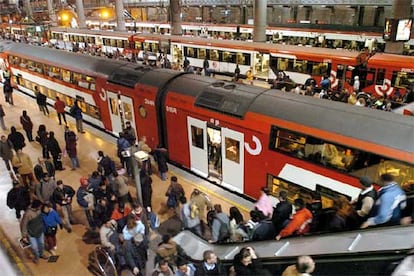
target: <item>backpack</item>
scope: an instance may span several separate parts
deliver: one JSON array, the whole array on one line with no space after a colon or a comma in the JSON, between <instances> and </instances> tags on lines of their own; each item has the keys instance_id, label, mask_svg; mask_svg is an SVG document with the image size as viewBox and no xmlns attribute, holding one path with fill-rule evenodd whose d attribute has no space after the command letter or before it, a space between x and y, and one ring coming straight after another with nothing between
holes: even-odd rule
<instances>
[{"instance_id":1,"label":"backpack","mask_svg":"<svg viewBox=\"0 0 414 276\"><path fill-rule=\"evenodd\" d=\"M227 240L230 236L229 225L221 220L220 218L216 216L216 219L220 222L220 226L219 233L218 242L222 242Z\"/></svg>"},{"instance_id":2,"label":"backpack","mask_svg":"<svg viewBox=\"0 0 414 276\"><path fill-rule=\"evenodd\" d=\"M17 189L13 189L9 191L7 195L7 205L10 209L14 209L15 208L15 204L18 199Z\"/></svg>"},{"instance_id":3,"label":"backpack","mask_svg":"<svg viewBox=\"0 0 414 276\"><path fill-rule=\"evenodd\" d=\"M190 218L193 219L197 217L199 217L200 210L198 206L198 205L193 202L193 203L190 204Z\"/></svg>"}]
</instances>

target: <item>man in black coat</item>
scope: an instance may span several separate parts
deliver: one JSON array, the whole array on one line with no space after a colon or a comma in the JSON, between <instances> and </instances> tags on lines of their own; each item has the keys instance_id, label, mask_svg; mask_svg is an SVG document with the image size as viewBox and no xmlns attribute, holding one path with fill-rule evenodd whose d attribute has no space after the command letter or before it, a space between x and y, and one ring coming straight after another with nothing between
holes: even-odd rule
<instances>
[{"instance_id":1,"label":"man in black coat","mask_svg":"<svg viewBox=\"0 0 414 276\"><path fill-rule=\"evenodd\" d=\"M8 192L7 197L7 206L11 209L15 209L16 213L16 218L19 219L21 218L21 211L23 211L27 209L30 204L30 198L29 189L26 187L20 184L19 180L14 180L13 183L13 188Z\"/></svg>"},{"instance_id":2,"label":"man in black coat","mask_svg":"<svg viewBox=\"0 0 414 276\"><path fill-rule=\"evenodd\" d=\"M226 274L223 268L223 267L219 261L216 254L211 250L205 250L203 254L203 262L199 264L196 266L196 270L194 276L217 276L224 275Z\"/></svg>"},{"instance_id":3,"label":"man in black coat","mask_svg":"<svg viewBox=\"0 0 414 276\"><path fill-rule=\"evenodd\" d=\"M279 194L279 199L280 201L274 209L272 217L272 221L275 227L275 232L278 233L286 226L292 213L292 208L293 210L292 204L290 204L287 200L287 192L282 190Z\"/></svg>"}]
</instances>

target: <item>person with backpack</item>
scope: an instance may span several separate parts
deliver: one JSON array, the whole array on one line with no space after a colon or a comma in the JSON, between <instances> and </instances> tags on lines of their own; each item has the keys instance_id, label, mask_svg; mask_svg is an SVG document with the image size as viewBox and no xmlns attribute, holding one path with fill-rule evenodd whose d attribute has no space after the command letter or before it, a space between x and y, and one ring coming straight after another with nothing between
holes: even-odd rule
<instances>
[{"instance_id":1,"label":"person with backpack","mask_svg":"<svg viewBox=\"0 0 414 276\"><path fill-rule=\"evenodd\" d=\"M172 176L171 178L171 182L165 195L167 196L167 207L170 208L175 208L178 206L178 202L179 198L185 195L184 189L183 189L182 185L178 183L178 179L176 176Z\"/></svg>"},{"instance_id":2,"label":"person with backpack","mask_svg":"<svg viewBox=\"0 0 414 276\"><path fill-rule=\"evenodd\" d=\"M14 180L13 183L13 188L8 192L7 197L7 206L11 209L15 209L16 214L16 218L19 219L21 218L21 211L23 211L27 209L30 204L30 195L28 187L23 186L18 180Z\"/></svg>"},{"instance_id":3,"label":"person with backpack","mask_svg":"<svg viewBox=\"0 0 414 276\"><path fill-rule=\"evenodd\" d=\"M88 190L89 180L85 177L81 177L80 180L80 185L76 193L77 202L79 206L83 208L90 228L93 232L96 228L95 222L93 218L93 214L95 199L93 193Z\"/></svg>"},{"instance_id":4,"label":"person with backpack","mask_svg":"<svg viewBox=\"0 0 414 276\"><path fill-rule=\"evenodd\" d=\"M103 151L98 151L98 166L97 171L101 173L103 175L107 177L113 174L116 170L115 164L113 160L107 155L106 154L105 156Z\"/></svg>"},{"instance_id":5,"label":"person with backpack","mask_svg":"<svg viewBox=\"0 0 414 276\"><path fill-rule=\"evenodd\" d=\"M199 211L198 207L195 203L191 202L187 202L186 196L182 196L179 200L182 206L181 205L180 217L183 222L184 226L184 228L188 230L201 237L202 236L200 219L199 216Z\"/></svg>"},{"instance_id":6,"label":"person with backpack","mask_svg":"<svg viewBox=\"0 0 414 276\"><path fill-rule=\"evenodd\" d=\"M211 229L212 235L211 240L208 241L211 243L218 243L227 241L230 237L229 222L229 218L226 214L222 212L222 208L220 204L215 204L213 207L215 213L211 225Z\"/></svg>"}]
</instances>

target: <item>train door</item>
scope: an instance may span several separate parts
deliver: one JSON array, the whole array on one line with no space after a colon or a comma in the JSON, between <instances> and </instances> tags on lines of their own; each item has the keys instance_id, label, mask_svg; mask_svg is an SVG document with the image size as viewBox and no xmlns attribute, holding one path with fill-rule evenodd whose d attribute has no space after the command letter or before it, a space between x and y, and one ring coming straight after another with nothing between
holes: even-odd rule
<instances>
[{"instance_id":1,"label":"train door","mask_svg":"<svg viewBox=\"0 0 414 276\"><path fill-rule=\"evenodd\" d=\"M267 80L269 76L269 68L270 56L269 54L259 53L255 53L254 64L254 65L255 76L258 78Z\"/></svg>"},{"instance_id":2,"label":"train door","mask_svg":"<svg viewBox=\"0 0 414 276\"><path fill-rule=\"evenodd\" d=\"M236 131L225 128L221 128L222 168L222 185L230 189L238 192L243 194L244 188L244 134Z\"/></svg>"},{"instance_id":3,"label":"train door","mask_svg":"<svg viewBox=\"0 0 414 276\"><path fill-rule=\"evenodd\" d=\"M133 102L131 98L112 92L108 91L107 93L108 97L108 101L110 113L111 122L112 126L112 132L116 135L123 130L124 123L129 120L134 127L135 123L134 121L133 106Z\"/></svg>"},{"instance_id":4,"label":"train door","mask_svg":"<svg viewBox=\"0 0 414 276\"><path fill-rule=\"evenodd\" d=\"M208 177L208 155L207 132L207 123L204 121L189 117L187 117L188 137L189 142L190 162L190 169L196 173L204 177Z\"/></svg>"},{"instance_id":5,"label":"train door","mask_svg":"<svg viewBox=\"0 0 414 276\"><path fill-rule=\"evenodd\" d=\"M222 144L221 129L217 127L212 126L208 126L207 130L208 140L208 169L209 179L218 183L221 183L222 179Z\"/></svg>"}]
</instances>

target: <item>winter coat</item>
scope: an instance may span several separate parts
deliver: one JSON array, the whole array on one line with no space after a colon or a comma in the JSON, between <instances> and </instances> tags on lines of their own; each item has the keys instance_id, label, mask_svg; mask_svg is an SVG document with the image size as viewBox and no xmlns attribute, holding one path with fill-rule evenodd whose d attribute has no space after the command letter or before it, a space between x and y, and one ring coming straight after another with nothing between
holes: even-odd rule
<instances>
[{"instance_id":1,"label":"winter coat","mask_svg":"<svg viewBox=\"0 0 414 276\"><path fill-rule=\"evenodd\" d=\"M49 176L52 177L55 175L55 169L53 165L50 161L46 160L44 161L45 171L42 166L42 165L39 164L35 165L34 169L34 173L37 180L40 181L43 177L45 173L48 173Z\"/></svg>"},{"instance_id":2,"label":"winter coat","mask_svg":"<svg viewBox=\"0 0 414 276\"><path fill-rule=\"evenodd\" d=\"M165 173L168 171L167 158L167 150L162 148L157 148L153 150L152 153L156 162L157 162L159 172L161 173Z\"/></svg>"},{"instance_id":3,"label":"winter coat","mask_svg":"<svg viewBox=\"0 0 414 276\"><path fill-rule=\"evenodd\" d=\"M12 162L13 167L17 167L18 169L18 173L22 175L26 175L32 173L32 169L33 167L32 162L29 155L25 153L21 152L19 153L18 153L13 157Z\"/></svg>"},{"instance_id":4,"label":"winter coat","mask_svg":"<svg viewBox=\"0 0 414 276\"><path fill-rule=\"evenodd\" d=\"M7 197L7 204L9 208L13 208L17 210L26 210L30 204L30 197L29 190L27 187L21 186L17 186L19 187L14 187L8 192Z\"/></svg>"},{"instance_id":5,"label":"winter coat","mask_svg":"<svg viewBox=\"0 0 414 276\"><path fill-rule=\"evenodd\" d=\"M25 212L22 219L20 223L20 228L22 236L23 237L28 237L28 236L37 238L41 236L43 232L43 224L41 216L41 211L36 209L28 208Z\"/></svg>"},{"instance_id":6,"label":"winter coat","mask_svg":"<svg viewBox=\"0 0 414 276\"><path fill-rule=\"evenodd\" d=\"M17 151L19 149L21 149L25 147L25 139L23 135L19 132L17 131L13 131L12 129L12 131L8 136L8 140L13 144L13 148Z\"/></svg>"},{"instance_id":7,"label":"winter coat","mask_svg":"<svg viewBox=\"0 0 414 276\"><path fill-rule=\"evenodd\" d=\"M76 134L72 131L71 131L67 134L66 143L66 149L67 153L70 158L74 158L77 157L77 139Z\"/></svg>"},{"instance_id":8,"label":"winter coat","mask_svg":"<svg viewBox=\"0 0 414 276\"><path fill-rule=\"evenodd\" d=\"M62 153L61 149L57 140L53 137L49 137L48 141L47 142L47 147L52 156L57 156Z\"/></svg>"},{"instance_id":9,"label":"winter coat","mask_svg":"<svg viewBox=\"0 0 414 276\"><path fill-rule=\"evenodd\" d=\"M36 187L36 195L40 201L44 202L42 203L50 202L55 189L57 188L56 183L54 179L53 178L49 178L49 179L46 183L46 181L42 179L38 185Z\"/></svg>"},{"instance_id":10,"label":"winter coat","mask_svg":"<svg viewBox=\"0 0 414 276\"><path fill-rule=\"evenodd\" d=\"M0 157L4 159L2 160L12 160L13 156L13 147L12 143L8 140L4 141L6 142L0 141Z\"/></svg>"},{"instance_id":11,"label":"winter coat","mask_svg":"<svg viewBox=\"0 0 414 276\"><path fill-rule=\"evenodd\" d=\"M307 208L303 208L300 210L296 211L296 212L293 216L293 217L286 227L282 229L279 234L281 237L285 237L290 236L294 234L300 235L304 234L308 232L310 228L310 224L312 220L312 213Z\"/></svg>"},{"instance_id":12,"label":"winter coat","mask_svg":"<svg viewBox=\"0 0 414 276\"><path fill-rule=\"evenodd\" d=\"M28 116L23 116L23 114L20 118L20 122L24 130L28 131L32 131L33 127L33 122L32 122L30 117Z\"/></svg>"}]
</instances>

